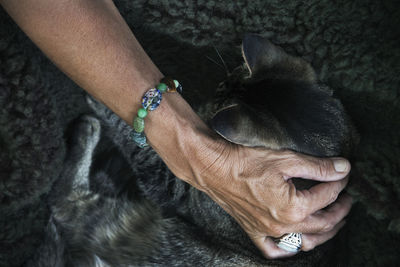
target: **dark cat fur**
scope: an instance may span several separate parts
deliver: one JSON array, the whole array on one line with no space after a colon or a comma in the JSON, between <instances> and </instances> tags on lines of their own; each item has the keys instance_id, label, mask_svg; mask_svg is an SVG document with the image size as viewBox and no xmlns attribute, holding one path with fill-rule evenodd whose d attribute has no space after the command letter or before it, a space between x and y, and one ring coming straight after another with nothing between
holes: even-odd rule
<instances>
[{"instance_id":1,"label":"dark cat fur","mask_svg":"<svg viewBox=\"0 0 400 267\"><path fill-rule=\"evenodd\" d=\"M130 188L118 190L110 186L105 192L94 192L89 185L89 172L93 152L100 135L100 123L96 118L84 117L74 129L74 135L69 156L65 164L65 170L53 190L52 208L54 225L50 230L61 235L63 239L59 243L64 252L59 261L60 265L77 266L288 266L326 266L329 261L329 246L331 242L308 253L301 253L293 258L273 261L264 259L235 221L206 195L176 178L151 148L138 149L130 139L131 128L101 104L89 98L88 103L100 119L104 133L117 145L128 164L144 197L129 198ZM354 139L353 129L339 101L333 98L329 92L318 85L311 67L304 61L290 56L258 36L250 35L245 38L243 47L245 60L252 76L239 67L228 80L220 86L215 103L207 106L209 110L220 110L211 120L211 124L217 132L229 140L246 145L267 147L279 149L290 149L318 156L342 155L349 152ZM44 257L39 257L36 266L48 266ZM101 180L113 179L104 174Z\"/></svg>"},{"instance_id":2,"label":"dark cat fur","mask_svg":"<svg viewBox=\"0 0 400 267\"><path fill-rule=\"evenodd\" d=\"M357 135L339 100L333 97L333 92L326 87L318 83L314 72L310 65L302 59L292 57L279 48L259 36L250 34L245 36L243 43L242 51L251 76L246 78L243 75L231 80L229 86L232 90L220 90L219 99L229 99L230 104L224 103L221 110L212 118L211 123L214 129L224 137L232 142L248 146L259 146L276 149L288 149L320 157L344 155L348 156L357 140ZM226 92L231 93L230 97L226 96ZM244 71L238 70L239 75Z\"/></svg>"}]
</instances>

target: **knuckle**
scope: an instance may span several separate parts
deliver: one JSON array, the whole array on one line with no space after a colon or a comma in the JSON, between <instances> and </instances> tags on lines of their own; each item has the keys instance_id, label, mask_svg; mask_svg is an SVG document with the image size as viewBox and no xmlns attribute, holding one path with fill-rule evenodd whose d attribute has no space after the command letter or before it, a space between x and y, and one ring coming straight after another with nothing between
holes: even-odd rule
<instances>
[{"instance_id":1,"label":"knuckle","mask_svg":"<svg viewBox=\"0 0 400 267\"><path fill-rule=\"evenodd\" d=\"M291 212L291 213L287 215L287 219L288 223L290 223L295 224L293 223L298 223L304 220L304 216L303 216L302 212L298 211L294 212Z\"/></svg>"},{"instance_id":2,"label":"knuckle","mask_svg":"<svg viewBox=\"0 0 400 267\"><path fill-rule=\"evenodd\" d=\"M339 190L334 190L333 189L332 194L329 200L329 204L334 203L337 199L340 192Z\"/></svg>"},{"instance_id":3,"label":"knuckle","mask_svg":"<svg viewBox=\"0 0 400 267\"><path fill-rule=\"evenodd\" d=\"M285 209L281 209L281 210L275 213L275 218L277 221L286 223L287 221L287 213Z\"/></svg>"},{"instance_id":4,"label":"knuckle","mask_svg":"<svg viewBox=\"0 0 400 267\"><path fill-rule=\"evenodd\" d=\"M268 250L262 250L261 249L262 253L266 259L270 259L271 260L276 258L277 257L272 254L274 253L272 253Z\"/></svg>"},{"instance_id":5,"label":"knuckle","mask_svg":"<svg viewBox=\"0 0 400 267\"><path fill-rule=\"evenodd\" d=\"M293 152L289 151L290 152L285 153L286 165L299 166L301 166L303 163L303 159L297 155Z\"/></svg>"},{"instance_id":6,"label":"knuckle","mask_svg":"<svg viewBox=\"0 0 400 267\"><path fill-rule=\"evenodd\" d=\"M270 232L269 230L270 234L269 235L276 238L280 237L285 234L285 231L284 231L282 226L278 224L272 224L270 227Z\"/></svg>"},{"instance_id":7,"label":"knuckle","mask_svg":"<svg viewBox=\"0 0 400 267\"><path fill-rule=\"evenodd\" d=\"M301 158L298 157L295 152L291 151L283 151L280 156L282 157L282 165L281 163L280 167L286 170L288 167L289 166L293 166L293 167L297 166L301 166L301 162L302 162Z\"/></svg>"},{"instance_id":8,"label":"knuckle","mask_svg":"<svg viewBox=\"0 0 400 267\"><path fill-rule=\"evenodd\" d=\"M303 240L301 250L307 252L312 250L317 246L316 241L313 237L309 236L305 237L306 236L303 236Z\"/></svg>"},{"instance_id":9,"label":"knuckle","mask_svg":"<svg viewBox=\"0 0 400 267\"><path fill-rule=\"evenodd\" d=\"M263 254L266 259L271 260L275 259L276 258L271 255L269 255L269 252L263 252Z\"/></svg>"},{"instance_id":10,"label":"knuckle","mask_svg":"<svg viewBox=\"0 0 400 267\"><path fill-rule=\"evenodd\" d=\"M285 151L285 155L287 159L296 161L300 161L298 154L292 151L288 150L289 151Z\"/></svg>"},{"instance_id":11,"label":"knuckle","mask_svg":"<svg viewBox=\"0 0 400 267\"><path fill-rule=\"evenodd\" d=\"M303 209L296 205L291 205L290 207L285 210L284 214L283 218L284 217L286 222L289 223L293 224L301 222L306 218L306 213Z\"/></svg>"},{"instance_id":12,"label":"knuckle","mask_svg":"<svg viewBox=\"0 0 400 267\"><path fill-rule=\"evenodd\" d=\"M271 209L270 211L271 217L275 220L279 222L281 221L281 212L277 209Z\"/></svg>"},{"instance_id":13,"label":"knuckle","mask_svg":"<svg viewBox=\"0 0 400 267\"><path fill-rule=\"evenodd\" d=\"M322 177L328 177L330 173L330 167L331 167L329 162L325 160L320 159L317 163L318 163L318 175L320 175Z\"/></svg>"},{"instance_id":14,"label":"knuckle","mask_svg":"<svg viewBox=\"0 0 400 267\"><path fill-rule=\"evenodd\" d=\"M306 252L309 251L313 250L315 247L315 245L310 242L305 242L307 243L303 243L302 248L302 250Z\"/></svg>"},{"instance_id":15,"label":"knuckle","mask_svg":"<svg viewBox=\"0 0 400 267\"><path fill-rule=\"evenodd\" d=\"M297 221L300 222L304 221L306 219L307 215L306 211L305 211L302 209L298 211L298 214Z\"/></svg>"},{"instance_id":16,"label":"knuckle","mask_svg":"<svg viewBox=\"0 0 400 267\"><path fill-rule=\"evenodd\" d=\"M327 223L323 223L325 224L323 225L321 230L323 231L321 232L328 232L332 230L334 226L332 222L325 222Z\"/></svg>"}]
</instances>

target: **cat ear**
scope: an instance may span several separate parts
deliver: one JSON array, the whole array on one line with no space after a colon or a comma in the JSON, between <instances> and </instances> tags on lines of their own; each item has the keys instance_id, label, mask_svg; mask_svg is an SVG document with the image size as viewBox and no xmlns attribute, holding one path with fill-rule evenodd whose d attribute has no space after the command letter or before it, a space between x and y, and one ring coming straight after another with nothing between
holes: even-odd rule
<instances>
[{"instance_id":1,"label":"cat ear","mask_svg":"<svg viewBox=\"0 0 400 267\"><path fill-rule=\"evenodd\" d=\"M258 68L264 65L273 65L274 62L279 61L282 56L282 52L273 45L266 39L258 35L254 34L246 34L243 39L242 48L242 54L246 64L251 74L253 72Z\"/></svg>"},{"instance_id":2,"label":"cat ear","mask_svg":"<svg viewBox=\"0 0 400 267\"><path fill-rule=\"evenodd\" d=\"M238 122L239 120L239 106L236 104L224 108L218 111L213 117L210 122L212 128L219 134L227 140L234 143L241 143L238 141L240 134L241 129Z\"/></svg>"},{"instance_id":3,"label":"cat ear","mask_svg":"<svg viewBox=\"0 0 400 267\"><path fill-rule=\"evenodd\" d=\"M314 71L308 63L301 58L290 56L280 48L274 45L265 38L255 34L245 34L242 45L242 54L251 76L253 76L258 72L263 72L262 74L265 78L265 75L274 76L273 78L277 78L314 82L316 81L316 76Z\"/></svg>"},{"instance_id":4,"label":"cat ear","mask_svg":"<svg viewBox=\"0 0 400 267\"><path fill-rule=\"evenodd\" d=\"M261 118L253 111L244 104L236 104L224 108L218 111L210 121L211 126L217 133L230 142L246 146L255 147L264 147L274 149L278 149L283 147L287 147L286 143L289 143L287 137L287 136L273 117L266 115Z\"/></svg>"}]
</instances>

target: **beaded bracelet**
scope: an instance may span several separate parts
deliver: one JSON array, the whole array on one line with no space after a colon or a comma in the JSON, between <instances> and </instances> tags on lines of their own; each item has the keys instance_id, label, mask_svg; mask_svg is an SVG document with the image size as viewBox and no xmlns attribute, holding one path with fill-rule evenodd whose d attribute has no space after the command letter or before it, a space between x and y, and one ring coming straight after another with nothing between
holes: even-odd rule
<instances>
[{"instance_id":1,"label":"beaded bracelet","mask_svg":"<svg viewBox=\"0 0 400 267\"><path fill-rule=\"evenodd\" d=\"M133 121L133 129L132 138L135 143L141 148L148 146L146 137L144 133L144 125L145 127L144 119L147 115L149 111L155 110L161 102L162 98L162 93L167 92L182 92L182 87L180 83L176 80L170 78L164 77L156 87L149 90L145 93L142 99L142 108L139 109L137 115Z\"/></svg>"}]
</instances>

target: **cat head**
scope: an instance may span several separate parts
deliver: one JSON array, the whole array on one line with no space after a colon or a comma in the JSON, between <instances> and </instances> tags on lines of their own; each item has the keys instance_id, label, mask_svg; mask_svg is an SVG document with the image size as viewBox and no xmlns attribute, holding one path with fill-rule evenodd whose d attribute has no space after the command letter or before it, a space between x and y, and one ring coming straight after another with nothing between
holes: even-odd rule
<instances>
[{"instance_id":1,"label":"cat head","mask_svg":"<svg viewBox=\"0 0 400 267\"><path fill-rule=\"evenodd\" d=\"M327 87L320 84L312 67L303 59L289 55L266 39L254 34L249 34L243 39L242 52L248 74L238 77L230 77L224 84L228 93L223 95L230 100L225 101L211 120L211 127L223 137L231 142L247 146L260 147L275 149L288 149L316 156L347 156L351 150L356 138L354 129L340 102ZM238 70L232 74L237 74Z\"/></svg>"}]
</instances>

